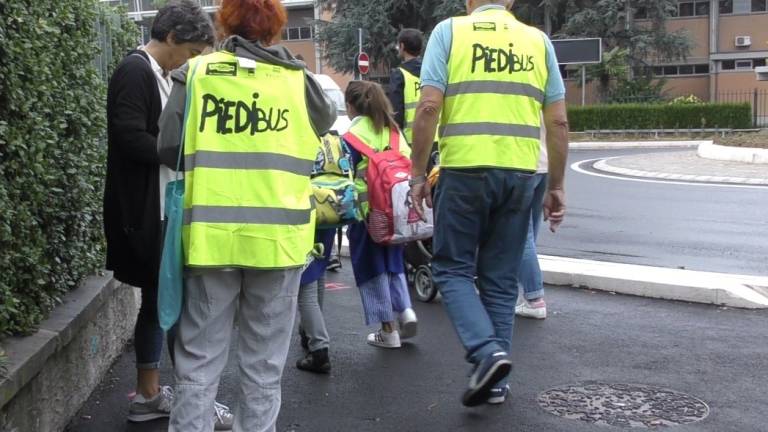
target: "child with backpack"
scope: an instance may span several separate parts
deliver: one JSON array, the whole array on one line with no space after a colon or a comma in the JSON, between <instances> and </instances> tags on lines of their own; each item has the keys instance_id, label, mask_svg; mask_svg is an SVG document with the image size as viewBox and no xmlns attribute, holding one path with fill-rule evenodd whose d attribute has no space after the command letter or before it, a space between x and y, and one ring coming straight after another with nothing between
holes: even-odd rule
<instances>
[{"instance_id":1,"label":"child with backpack","mask_svg":"<svg viewBox=\"0 0 768 432\"><path fill-rule=\"evenodd\" d=\"M353 272L361 295L366 325L380 324L380 329L368 335L367 344L384 348L401 348L401 340L415 336L417 331L417 317L412 307L406 279L402 245L390 245L381 240L381 229L372 227L377 226L375 219L381 220L381 211L369 212L368 196L369 192L367 172L375 167L369 165L372 154L390 150L399 150L404 156L409 156L409 148L393 117L391 105L379 84L365 81L353 81L348 85L345 95L348 114L352 121L349 131L343 138L350 149L355 175L355 180L360 198L363 215L368 222L350 225L347 230ZM372 237L369 230L375 234L379 244Z\"/></svg>"}]
</instances>

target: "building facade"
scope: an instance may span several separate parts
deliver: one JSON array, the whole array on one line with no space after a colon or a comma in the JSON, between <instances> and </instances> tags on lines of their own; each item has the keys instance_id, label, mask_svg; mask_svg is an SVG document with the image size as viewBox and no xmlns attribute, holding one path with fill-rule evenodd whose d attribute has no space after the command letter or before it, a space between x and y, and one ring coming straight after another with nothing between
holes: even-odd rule
<instances>
[{"instance_id":1,"label":"building facade","mask_svg":"<svg viewBox=\"0 0 768 432\"><path fill-rule=\"evenodd\" d=\"M321 13L314 5L314 0L281 0L288 13L288 21L282 36L282 43L295 55L304 61L313 73L327 74L344 89L347 83L353 78L349 75L339 74L322 61L318 46L315 42L312 23L321 17ZM135 20L142 31L142 38L144 43L149 41L152 21L161 5L165 4L168 0L99 0L112 5L125 7L128 12L128 16ZM220 0L194 0L213 16L217 10Z\"/></svg>"},{"instance_id":2,"label":"building facade","mask_svg":"<svg viewBox=\"0 0 768 432\"><path fill-rule=\"evenodd\" d=\"M665 95L671 97L694 95L705 101L733 101L757 103L762 111L768 109L768 81L756 81L755 67L765 66L768 58L768 0L679 0L676 16L668 19L667 26L669 31L685 30L693 42L693 49L686 59L670 63L652 64L653 75L666 80ZM568 79L568 103L579 104L581 91L576 79ZM586 103L597 102L597 94L588 87ZM639 25L644 21L644 11L640 8L634 16Z\"/></svg>"}]
</instances>

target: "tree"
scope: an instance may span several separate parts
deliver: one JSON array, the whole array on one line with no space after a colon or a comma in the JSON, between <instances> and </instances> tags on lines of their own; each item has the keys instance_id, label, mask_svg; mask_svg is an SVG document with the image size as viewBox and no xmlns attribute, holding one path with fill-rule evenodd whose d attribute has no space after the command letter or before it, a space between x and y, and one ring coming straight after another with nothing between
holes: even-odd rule
<instances>
[{"instance_id":1,"label":"tree","mask_svg":"<svg viewBox=\"0 0 768 432\"><path fill-rule=\"evenodd\" d=\"M364 0L317 0L318 6L334 13L331 21L317 21L316 26L316 39L323 48L323 56L330 66L341 72L353 72L355 68L355 58L358 52L358 28L364 29L363 49L370 55L373 69L397 64L398 60L395 48L396 37L401 28L417 28L428 34L440 20L457 15L464 11L464 0L380 0L376 1Z\"/></svg>"},{"instance_id":2,"label":"tree","mask_svg":"<svg viewBox=\"0 0 768 432\"><path fill-rule=\"evenodd\" d=\"M564 24L556 35L568 37L602 37L605 52L620 54L626 67L604 67L592 70L598 73L591 77L598 81L600 91L605 95L618 88L629 89L638 87L638 83L651 85L652 77L650 65L677 60L685 59L692 49L693 43L685 29L671 32L666 29L667 19L675 14L677 0L637 0L630 2L626 0L567 0L567 4L563 5L564 1L560 0L556 7L559 12L565 11ZM633 18L637 11L642 11L645 19L638 21ZM654 92L661 87L653 85Z\"/></svg>"}]
</instances>

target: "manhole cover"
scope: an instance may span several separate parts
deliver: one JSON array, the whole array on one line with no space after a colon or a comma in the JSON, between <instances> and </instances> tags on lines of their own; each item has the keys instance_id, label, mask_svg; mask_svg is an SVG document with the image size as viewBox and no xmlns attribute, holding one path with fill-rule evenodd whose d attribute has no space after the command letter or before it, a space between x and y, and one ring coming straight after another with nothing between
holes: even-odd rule
<instances>
[{"instance_id":1,"label":"manhole cover","mask_svg":"<svg viewBox=\"0 0 768 432\"><path fill-rule=\"evenodd\" d=\"M582 421L597 425L606 425L626 427L650 428L688 424L702 420L709 415L709 407L701 400L692 396L672 390L658 387L634 384L590 382L553 388L540 394L538 402L541 407L552 414L566 418Z\"/></svg>"}]
</instances>

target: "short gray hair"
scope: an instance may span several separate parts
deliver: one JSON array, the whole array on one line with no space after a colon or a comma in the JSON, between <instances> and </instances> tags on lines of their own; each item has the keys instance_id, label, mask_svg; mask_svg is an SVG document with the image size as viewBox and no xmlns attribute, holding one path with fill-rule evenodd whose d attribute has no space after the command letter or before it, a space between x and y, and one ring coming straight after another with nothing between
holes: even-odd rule
<instances>
[{"instance_id":1,"label":"short gray hair","mask_svg":"<svg viewBox=\"0 0 768 432\"><path fill-rule=\"evenodd\" d=\"M172 2L160 9L154 20L151 30L151 38L163 42L167 41L168 36L172 33L175 43L204 43L212 46L215 40L213 26L210 17L199 5L189 0L171 1Z\"/></svg>"}]
</instances>

